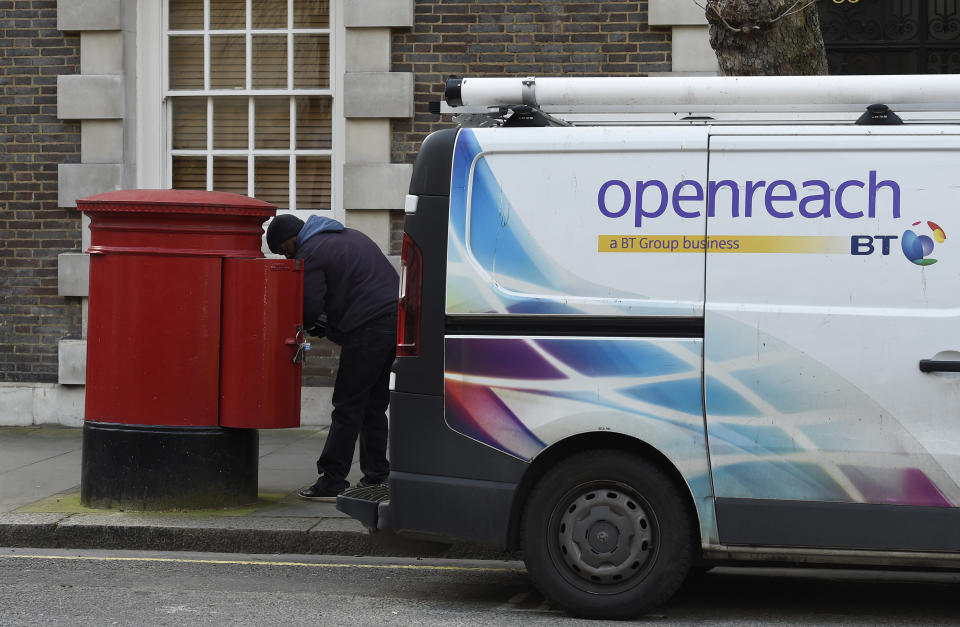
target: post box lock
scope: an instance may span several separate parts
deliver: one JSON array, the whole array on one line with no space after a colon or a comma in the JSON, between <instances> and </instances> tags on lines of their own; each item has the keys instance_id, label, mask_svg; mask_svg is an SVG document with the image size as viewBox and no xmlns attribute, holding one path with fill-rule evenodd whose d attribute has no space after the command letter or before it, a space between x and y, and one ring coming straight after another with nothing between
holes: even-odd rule
<instances>
[{"instance_id":1,"label":"post box lock","mask_svg":"<svg viewBox=\"0 0 960 627\"><path fill-rule=\"evenodd\" d=\"M304 363L306 358L306 352L311 349L311 344L306 341L306 335L302 325L298 325L295 338L291 339L289 338L285 340L285 345L296 346L296 352L292 359L293 364Z\"/></svg>"}]
</instances>

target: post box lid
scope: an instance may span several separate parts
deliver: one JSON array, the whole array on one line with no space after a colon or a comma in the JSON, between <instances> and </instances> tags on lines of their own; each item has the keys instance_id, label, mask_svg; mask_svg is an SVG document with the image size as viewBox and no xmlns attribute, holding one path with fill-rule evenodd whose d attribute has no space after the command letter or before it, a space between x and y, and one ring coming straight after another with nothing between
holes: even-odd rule
<instances>
[{"instance_id":1,"label":"post box lid","mask_svg":"<svg viewBox=\"0 0 960 627\"><path fill-rule=\"evenodd\" d=\"M134 189L108 192L76 200L78 207L81 211L191 213L210 213L226 215L247 215L271 217L275 214L276 207L268 202L234 193L215 191L164 189Z\"/></svg>"}]
</instances>

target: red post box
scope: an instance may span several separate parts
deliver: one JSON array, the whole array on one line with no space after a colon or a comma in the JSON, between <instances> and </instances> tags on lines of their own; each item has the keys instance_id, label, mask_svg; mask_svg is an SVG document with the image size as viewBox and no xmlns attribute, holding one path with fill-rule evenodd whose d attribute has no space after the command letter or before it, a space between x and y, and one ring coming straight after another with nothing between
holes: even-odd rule
<instances>
[{"instance_id":1,"label":"red post box","mask_svg":"<svg viewBox=\"0 0 960 627\"><path fill-rule=\"evenodd\" d=\"M302 351L302 273L297 260L265 259L261 252L262 223L275 214L275 206L252 198L228 193L173 190L127 190L78 199L78 208L89 216L91 233L86 392L81 487L81 501L88 506L134 509L219 506L254 501L257 495L258 428L299 427Z\"/></svg>"}]
</instances>

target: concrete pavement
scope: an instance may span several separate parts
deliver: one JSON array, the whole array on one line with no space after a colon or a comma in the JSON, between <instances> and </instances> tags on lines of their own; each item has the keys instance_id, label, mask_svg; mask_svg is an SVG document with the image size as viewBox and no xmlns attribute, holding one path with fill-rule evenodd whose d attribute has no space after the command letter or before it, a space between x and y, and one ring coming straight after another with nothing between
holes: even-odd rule
<instances>
[{"instance_id":1,"label":"concrete pavement","mask_svg":"<svg viewBox=\"0 0 960 627\"><path fill-rule=\"evenodd\" d=\"M0 546L205 551L245 553L308 553L338 555L374 555L506 559L508 554L473 545L445 545L411 540L384 533L369 534L358 522L337 511L334 504L305 501L296 496L297 489L316 480L315 461L325 442L326 430L306 429L260 430L259 501L246 507L192 511L136 512L90 509L79 504L82 430L78 428L43 426L39 427L0 427ZM348 478L354 484L362 476L356 461Z\"/></svg>"}]
</instances>

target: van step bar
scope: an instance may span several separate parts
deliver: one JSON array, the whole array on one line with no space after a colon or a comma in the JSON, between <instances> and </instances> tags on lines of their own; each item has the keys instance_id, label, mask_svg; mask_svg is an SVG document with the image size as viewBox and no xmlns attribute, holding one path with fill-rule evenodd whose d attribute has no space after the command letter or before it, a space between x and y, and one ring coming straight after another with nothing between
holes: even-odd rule
<instances>
[{"instance_id":1,"label":"van step bar","mask_svg":"<svg viewBox=\"0 0 960 627\"><path fill-rule=\"evenodd\" d=\"M337 497L336 508L360 522L371 531L377 530L380 516L381 505L385 508L389 506L390 490L387 485L377 485L373 486L359 486L347 489Z\"/></svg>"}]
</instances>

